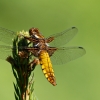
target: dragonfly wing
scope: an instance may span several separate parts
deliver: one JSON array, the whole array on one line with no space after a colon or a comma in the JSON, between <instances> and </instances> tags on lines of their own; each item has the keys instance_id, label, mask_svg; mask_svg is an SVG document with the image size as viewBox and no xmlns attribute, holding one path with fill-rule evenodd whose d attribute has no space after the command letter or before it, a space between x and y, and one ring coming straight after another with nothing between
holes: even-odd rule
<instances>
[{"instance_id":1,"label":"dragonfly wing","mask_svg":"<svg viewBox=\"0 0 100 100\"><path fill-rule=\"evenodd\" d=\"M85 49L81 47L63 47L58 50L54 52L53 56L51 56L51 61L52 63L57 65L66 63L70 61L78 58L82 56L86 53Z\"/></svg>"},{"instance_id":2,"label":"dragonfly wing","mask_svg":"<svg viewBox=\"0 0 100 100\"><path fill-rule=\"evenodd\" d=\"M9 55L10 57L12 53L12 49L11 46L1 45L0 46L0 59L4 59L3 60L7 58Z\"/></svg>"},{"instance_id":3,"label":"dragonfly wing","mask_svg":"<svg viewBox=\"0 0 100 100\"><path fill-rule=\"evenodd\" d=\"M53 47L58 47L63 45L70 41L76 34L78 30L76 27L72 27L62 32L58 33L55 34L50 36L48 39L51 38L53 38L53 41L48 44Z\"/></svg>"},{"instance_id":4,"label":"dragonfly wing","mask_svg":"<svg viewBox=\"0 0 100 100\"><path fill-rule=\"evenodd\" d=\"M16 34L16 32L11 31L7 29L0 27L0 41L1 41L7 44L12 44L12 40L13 38Z\"/></svg>"}]
</instances>

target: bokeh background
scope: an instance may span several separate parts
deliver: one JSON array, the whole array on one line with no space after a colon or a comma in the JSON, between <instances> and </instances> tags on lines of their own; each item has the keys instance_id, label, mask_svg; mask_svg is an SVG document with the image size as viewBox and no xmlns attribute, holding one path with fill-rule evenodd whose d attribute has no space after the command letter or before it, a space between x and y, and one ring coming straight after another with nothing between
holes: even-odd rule
<instances>
[{"instance_id":1,"label":"bokeh background","mask_svg":"<svg viewBox=\"0 0 100 100\"><path fill-rule=\"evenodd\" d=\"M64 46L81 46L85 48L86 50L86 54L82 57L73 61L69 62L64 65L57 66L53 65L54 70L56 76L57 86L52 86L45 78L43 74L40 66L37 66L34 73L35 73L35 81L34 88L35 94L38 99L39 100L100 100L100 44L100 1L98 0L0 0L0 26L14 31L27 30L32 27L37 27L45 37L55 33L60 32L64 30L73 26L77 27L78 29L78 34L67 44ZM13 84L14 79L11 68L10 64L4 60L0 60L0 100L15 100L13 93L14 93Z\"/></svg>"}]
</instances>

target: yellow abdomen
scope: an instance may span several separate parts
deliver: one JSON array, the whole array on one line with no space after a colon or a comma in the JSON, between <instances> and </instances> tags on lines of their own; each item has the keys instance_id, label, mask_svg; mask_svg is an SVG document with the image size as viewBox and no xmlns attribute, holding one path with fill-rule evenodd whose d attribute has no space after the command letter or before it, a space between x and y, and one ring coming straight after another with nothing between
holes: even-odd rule
<instances>
[{"instance_id":1,"label":"yellow abdomen","mask_svg":"<svg viewBox=\"0 0 100 100\"><path fill-rule=\"evenodd\" d=\"M49 55L48 54L45 50L41 50L43 51L40 51L39 60L42 67L42 70L45 76L50 83L55 86L56 84L55 76L54 73L50 59Z\"/></svg>"}]
</instances>

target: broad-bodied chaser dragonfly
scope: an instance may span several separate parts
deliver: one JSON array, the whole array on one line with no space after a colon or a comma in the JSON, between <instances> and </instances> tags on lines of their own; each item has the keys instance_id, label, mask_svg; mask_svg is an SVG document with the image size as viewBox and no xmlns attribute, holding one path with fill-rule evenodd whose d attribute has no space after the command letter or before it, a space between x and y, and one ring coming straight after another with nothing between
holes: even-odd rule
<instances>
[{"instance_id":1,"label":"broad-bodied chaser dragonfly","mask_svg":"<svg viewBox=\"0 0 100 100\"><path fill-rule=\"evenodd\" d=\"M29 31L29 36L24 36L24 38L31 42L32 43L33 43L32 47L28 47L26 48L31 54L37 58L38 58L39 61L42 68L42 70L45 76L50 83L55 86L56 84L56 82L54 72L52 66L52 64L58 64L58 65L66 63L79 57L83 56L86 52L84 48L82 47L76 47L78 46L72 47L60 47L63 45L69 42L76 34L78 30L76 27L72 27L62 32L54 34L46 38L41 34L37 28L31 28ZM8 30L9 29L1 28L0 26L0 41L5 42L3 43L10 44L11 46L12 42L12 39L16 33L16 32ZM11 50L10 46L6 48L6 46L4 45L0 45L0 58L3 58L1 57L6 56L10 54L11 53L10 48ZM5 47L6 49L6 50L4 49ZM7 52L4 52L5 51Z\"/></svg>"}]
</instances>

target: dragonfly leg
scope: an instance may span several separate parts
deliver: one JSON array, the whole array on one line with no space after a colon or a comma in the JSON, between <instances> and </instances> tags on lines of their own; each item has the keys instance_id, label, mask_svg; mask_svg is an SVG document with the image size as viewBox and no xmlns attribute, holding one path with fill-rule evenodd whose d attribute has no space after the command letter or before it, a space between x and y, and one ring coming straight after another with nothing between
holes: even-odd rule
<instances>
[{"instance_id":1,"label":"dragonfly leg","mask_svg":"<svg viewBox=\"0 0 100 100\"><path fill-rule=\"evenodd\" d=\"M29 37L24 36L24 38L28 40L33 43L35 43L37 40L35 38Z\"/></svg>"},{"instance_id":2,"label":"dragonfly leg","mask_svg":"<svg viewBox=\"0 0 100 100\"><path fill-rule=\"evenodd\" d=\"M30 68L28 69L32 71L35 69L36 65L40 64L39 59L35 58L32 62L29 63Z\"/></svg>"}]
</instances>

